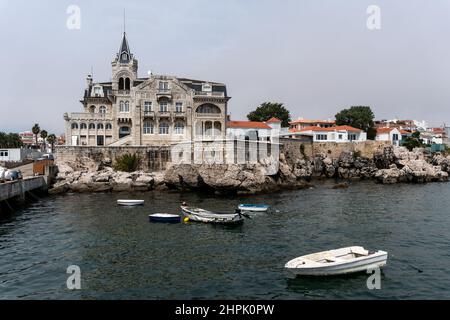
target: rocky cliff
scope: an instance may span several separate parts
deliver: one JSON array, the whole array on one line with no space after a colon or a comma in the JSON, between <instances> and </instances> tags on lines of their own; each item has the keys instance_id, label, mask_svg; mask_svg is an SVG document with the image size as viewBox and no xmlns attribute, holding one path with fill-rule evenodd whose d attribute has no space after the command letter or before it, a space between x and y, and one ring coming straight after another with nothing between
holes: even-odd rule
<instances>
[{"instance_id":1,"label":"rocky cliff","mask_svg":"<svg viewBox=\"0 0 450 320\"><path fill-rule=\"evenodd\" d=\"M100 161L87 158L60 164L56 183L52 192L57 193L70 191L77 192L136 191L145 191L157 189L198 190L221 193L231 193L250 194L271 192L282 189L305 188L311 187L311 181L315 178L331 178L343 181L354 179L373 179L381 183L388 184L405 182L414 183L439 182L447 181L450 170L450 158L439 154L432 157L428 155L421 149L417 149L411 152L401 147L386 147L371 158L365 158L354 152L343 152L338 158L332 158L326 154L317 154L312 158L305 157L297 158L291 157L281 152L278 171L272 175L267 175L266 167L262 164L242 165L233 164L221 165L176 165L170 166L164 172L150 173L141 171L132 173L115 172L110 166L109 161ZM347 184L337 184L342 187Z\"/></svg>"}]
</instances>

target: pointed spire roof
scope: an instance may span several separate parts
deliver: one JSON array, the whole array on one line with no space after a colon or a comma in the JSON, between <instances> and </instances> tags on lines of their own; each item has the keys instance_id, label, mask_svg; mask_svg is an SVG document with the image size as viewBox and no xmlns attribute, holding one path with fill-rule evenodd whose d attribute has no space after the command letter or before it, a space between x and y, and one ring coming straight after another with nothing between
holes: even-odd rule
<instances>
[{"instance_id":1,"label":"pointed spire roof","mask_svg":"<svg viewBox=\"0 0 450 320\"><path fill-rule=\"evenodd\" d=\"M127 63L132 59L132 55L129 47L126 35L126 34L124 31L122 42L119 51L119 61L122 63Z\"/></svg>"}]
</instances>

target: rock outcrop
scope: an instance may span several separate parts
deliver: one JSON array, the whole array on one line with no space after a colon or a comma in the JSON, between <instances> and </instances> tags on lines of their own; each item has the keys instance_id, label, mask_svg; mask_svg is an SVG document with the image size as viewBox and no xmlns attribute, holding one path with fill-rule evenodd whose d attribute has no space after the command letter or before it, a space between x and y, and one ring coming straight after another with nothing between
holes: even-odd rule
<instances>
[{"instance_id":1,"label":"rock outcrop","mask_svg":"<svg viewBox=\"0 0 450 320\"><path fill-rule=\"evenodd\" d=\"M56 182L50 193L77 192L141 191L173 189L180 190L201 190L211 192L248 194L272 192L281 189L306 188L311 187L310 181L316 177L332 178L338 180L336 188L346 188L350 185L344 181L355 179L373 179L383 184L404 183L419 183L448 181L450 170L450 157L445 157L439 154L430 157L421 149L416 149L411 152L401 147L387 147L375 154L372 159L361 157L358 153L344 152L337 158L332 158L327 154L318 154L312 159L303 158L297 159L281 154L277 170L267 169L269 164L250 164L242 165L234 164L212 165L171 165L165 172L149 173L141 171L131 173L115 172L108 161L103 161L83 159L75 163L66 163L59 166L59 171Z\"/></svg>"}]
</instances>

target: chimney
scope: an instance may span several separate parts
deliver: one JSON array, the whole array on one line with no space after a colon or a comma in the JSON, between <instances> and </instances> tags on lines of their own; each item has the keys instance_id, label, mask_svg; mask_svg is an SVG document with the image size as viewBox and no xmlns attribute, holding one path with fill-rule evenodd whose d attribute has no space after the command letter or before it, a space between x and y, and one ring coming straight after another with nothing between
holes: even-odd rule
<instances>
[{"instance_id":1,"label":"chimney","mask_svg":"<svg viewBox=\"0 0 450 320\"><path fill-rule=\"evenodd\" d=\"M88 88L92 85L93 81L93 79L91 75L88 75L86 79L87 86Z\"/></svg>"}]
</instances>

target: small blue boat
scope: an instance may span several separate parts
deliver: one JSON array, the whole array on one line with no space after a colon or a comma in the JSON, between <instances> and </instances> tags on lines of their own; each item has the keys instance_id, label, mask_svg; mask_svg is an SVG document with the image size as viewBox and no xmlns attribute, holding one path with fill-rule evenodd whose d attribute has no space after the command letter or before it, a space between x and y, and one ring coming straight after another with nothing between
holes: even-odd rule
<instances>
[{"instance_id":1,"label":"small blue boat","mask_svg":"<svg viewBox=\"0 0 450 320\"><path fill-rule=\"evenodd\" d=\"M157 223L180 223L181 221L181 217L180 215L168 214L162 213L159 213L155 214L149 215L149 218L150 222Z\"/></svg>"},{"instance_id":2,"label":"small blue boat","mask_svg":"<svg viewBox=\"0 0 450 320\"><path fill-rule=\"evenodd\" d=\"M268 205L258 204L240 204L238 207L239 210L250 212L266 212L269 208L269 206Z\"/></svg>"}]
</instances>

